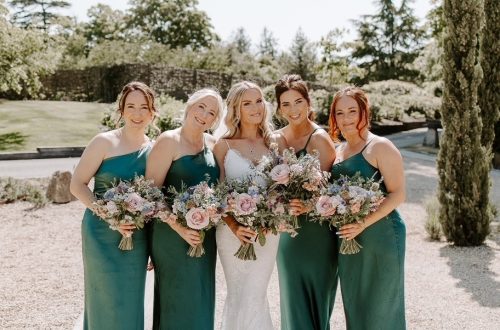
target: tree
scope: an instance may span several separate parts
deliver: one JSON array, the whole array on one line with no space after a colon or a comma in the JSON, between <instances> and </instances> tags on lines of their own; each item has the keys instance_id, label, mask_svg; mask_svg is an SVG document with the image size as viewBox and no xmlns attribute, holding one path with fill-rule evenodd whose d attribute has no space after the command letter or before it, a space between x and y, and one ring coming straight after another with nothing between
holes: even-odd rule
<instances>
[{"instance_id":1,"label":"tree","mask_svg":"<svg viewBox=\"0 0 500 330\"><path fill-rule=\"evenodd\" d=\"M495 125L499 125L500 111L499 107L500 101L500 54L500 41L498 37L498 32L500 29L500 2L497 0L484 0L485 26L483 30L480 55L480 60L484 75L482 84L480 90L479 105L480 103L482 122L483 125L481 138L482 144L486 149L486 151L491 151L495 138L497 147L499 146L500 136L495 136ZM492 154L487 158L491 160Z\"/></svg>"},{"instance_id":2,"label":"tree","mask_svg":"<svg viewBox=\"0 0 500 330\"><path fill-rule=\"evenodd\" d=\"M336 28L336 29L329 31L326 36L321 37L319 44L321 51L321 55L319 67L319 72L320 76L323 76L323 82L330 84L343 83L349 80L350 71L348 58L341 53L347 48L346 43L342 42L342 38L348 31L345 29Z\"/></svg>"},{"instance_id":3,"label":"tree","mask_svg":"<svg viewBox=\"0 0 500 330\"><path fill-rule=\"evenodd\" d=\"M70 7L71 5L68 1L54 0L11 0L9 4L16 9L12 18L14 23L24 28L36 28L44 30L47 33L50 27L58 17L63 16L56 13L56 10Z\"/></svg>"},{"instance_id":4,"label":"tree","mask_svg":"<svg viewBox=\"0 0 500 330\"><path fill-rule=\"evenodd\" d=\"M276 59L278 43L272 32L265 27L264 28L261 35L261 39L258 46L259 53L262 57L269 56L272 60Z\"/></svg>"},{"instance_id":5,"label":"tree","mask_svg":"<svg viewBox=\"0 0 500 330\"><path fill-rule=\"evenodd\" d=\"M301 28L299 28L292 42L290 49L290 55L289 62L287 66L287 71L290 73L294 73L298 74L305 80L313 81L316 80L315 73L315 69L317 62L315 45L309 41L304 33Z\"/></svg>"},{"instance_id":6,"label":"tree","mask_svg":"<svg viewBox=\"0 0 500 330\"><path fill-rule=\"evenodd\" d=\"M239 27L232 35L230 39L231 39L230 43L237 51L238 52L242 54L246 53L250 53L251 42L252 43L250 38L243 27Z\"/></svg>"},{"instance_id":7,"label":"tree","mask_svg":"<svg viewBox=\"0 0 500 330\"><path fill-rule=\"evenodd\" d=\"M202 11L196 8L198 0L130 0L131 7L128 17L128 25L133 30L137 30L140 36L143 36L173 48L179 48L190 47L194 49L211 46L218 38L212 30L209 17Z\"/></svg>"},{"instance_id":8,"label":"tree","mask_svg":"<svg viewBox=\"0 0 500 330\"><path fill-rule=\"evenodd\" d=\"M478 89L481 83L482 72L478 53L483 15L483 0L444 0L444 13L446 28L444 43L444 58L443 63L444 87L441 111L444 130L438 157L440 216L443 231L448 240L459 246L474 246L482 244L489 233L489 224L492 216L488 198L489 174L489 165L484 160L487 154L486 150L481 144L481 129L482 125L478 103Z\"/></svg>"},{"instance_id":9,"label":"tree","mask_svg":"<svg viewBox=\"0 0 500 330\"><path fill-rule=\"evenodd\" d=\"M89 22L85 24L84 31L84 36L90 43L94 44L106 40L123 40L124 38L123 32L126 26L125 15L121 10L114 10L109 6L100 3L89 8L87 15L89 18Z\"/></svg>"},{"instance_id":10,"label":"tree","mask_svg":"<svg viewBox=\"0 0 500 330\"><path fill-rule=\"evenodd\" d=\"M359 38L355 41L351 57L360 61L359 66L367 71L361 83L372 81L395 79L413 81L418 75L418 71L409 66L419 54L424 34L424 30L418 27L418 19L413 15L413 11L409 4L412 0L402 0L400 7L396 8L392 0L377 0L380 9L373 15L363 15L362 19L354 22L358 29Z\"/></svg>"}]
</instances>

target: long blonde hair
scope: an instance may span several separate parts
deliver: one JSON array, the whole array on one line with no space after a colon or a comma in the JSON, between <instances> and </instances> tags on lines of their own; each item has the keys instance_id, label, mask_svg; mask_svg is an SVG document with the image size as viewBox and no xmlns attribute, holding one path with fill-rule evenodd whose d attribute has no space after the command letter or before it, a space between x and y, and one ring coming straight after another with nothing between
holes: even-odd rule
<instances>
[{"instance_id":1,"label":"long blonde hair","mask_svg":"<svg viewBox=\"0 0 500 330\"><path fill-rule=\"evenodd\" d=\"M271 140L273 130L274 130L272 122L272 112L264 98L264 95L260 87L254 83L247 81L243 81L233 85L230 90L226 99L227 111L225 121L228 131L222 138L232 138L240 132L241 108L241 104L243 95L248 89L257 89L261 95L264 105L264 114L263 119L259 125L258 130L264 139L265 146L269 147Z\"/></svg>"}]
</instances>

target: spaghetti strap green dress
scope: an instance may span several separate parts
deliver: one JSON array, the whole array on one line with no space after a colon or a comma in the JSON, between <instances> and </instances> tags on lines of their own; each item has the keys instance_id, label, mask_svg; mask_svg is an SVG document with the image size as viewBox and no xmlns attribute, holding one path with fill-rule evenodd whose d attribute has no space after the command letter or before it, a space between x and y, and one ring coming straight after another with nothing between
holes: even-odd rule
<instances>
[{"instance_id":1,"label":"spaghetti strap green dress","mask_svg":"<svg viewBox=\"0 0 500 330\"><path fill-rule=\"evenodd\" d=\"M372 329L395 330L405 329L404 285L405 225L397 210L394 210L388 215L365 229L355 240L363 247L357 254L349 255L339 254L339 275L342 297L346 319L347 329L352 330ZM333 180L342 175L352 176L359 172L362 177L369 178L373 177L378 181L381 177L380 172L367 161L362 154L363 148L361 152L339 163L333 165L331 171ZM380 189L385 190L383 183Z\"/></svg>"},{"instance_id":2,"label":"spaghetti strap green dress","mask_svg":"<svg viewBox=\"0 0 500 330\"><path fill-rule=\"evenodd\" d=\"M280 237L277 259L280 293L281 329L285 330L307 330L311 329L318 330L330 329L330 321L335 299L337 284L337 272L338 238L335 232L329 229L328 225L322 225L317 222L311 222L306 215L300 215L298 235L292 238L289 234L283 233ZM306 154L306 149L314 130L303 149L297 152L297 157Z\"/></svg>"},{"instance_id":3,"label":"spaghetti strap green dress","mask_svg":"<svg viewBox=\"0 0 500 330\"><path fill-rule=\"evenodd\" d=\"M114 329L119 330L128 329L133 330L144 329L144 299L146 272L148 256L148 240L147 230L136 230L133 234L133 250L127 251L120 250L118 246L122 236L118 231L111 230L108 224L94 214L86 208L81 226L82 238L82 251L83 255L85 300L83 329ZM146 159L151 147L147 147L131 153L105 159L95 174L94 192L98 198L103 195L105 191L120 180L131 180L136 175L145 175Z\"/></svg>"},{"instance_id":4,"label":"spaghetti strap green dress","mask_svg":"<svg viewBox=\"0 0 500 330\"><path fill-rule=\"evenodd\" d=\"M152 228L151 250L155 273L153 324L153 329L168 330L166 329L201 330L214 328L216 248L215 228L210 229L206 234L203 244L206 253L199 258L187 256L187 252L189 247L188 243L166 223L154 222ZM207 179L205 175L209 175L209 184L217 182L219 175L219 169L212 152L209 148L205 147L200 153L193 155L186 155L172 162L164 183L164 191L171 185L180 191L183 182L187 187L195 185Z\"/></svg>"}]
</instances>

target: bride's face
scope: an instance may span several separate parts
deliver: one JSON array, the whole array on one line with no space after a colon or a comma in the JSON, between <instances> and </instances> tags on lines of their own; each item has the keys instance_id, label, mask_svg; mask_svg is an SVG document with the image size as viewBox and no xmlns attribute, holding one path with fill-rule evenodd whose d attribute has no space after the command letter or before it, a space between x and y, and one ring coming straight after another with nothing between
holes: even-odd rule
<instances>
[{"instance_id":1,"label":"bride's face","mask_svg":"<svg viewBox=\"0 0 500 330\"><path fill-rule=\"evenodd\" d=\"M259 90L251 88L247 90L243 93L241 102L240 107L240 122L243 124L248 124L259 125L263 121L265 113L265 106L263 98Z\"/></svg>"}]
</instances>

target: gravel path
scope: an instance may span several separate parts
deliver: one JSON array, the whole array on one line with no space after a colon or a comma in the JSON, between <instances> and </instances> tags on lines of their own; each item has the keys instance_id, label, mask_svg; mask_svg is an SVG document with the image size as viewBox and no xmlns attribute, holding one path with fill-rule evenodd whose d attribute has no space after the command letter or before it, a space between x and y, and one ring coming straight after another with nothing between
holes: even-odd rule
<instances>
[{"instance_id":1,"label":"gravel path","mask_svg":"<svg viewBox=\"0 0 500 330\"><path fill-rule=\"evenodd\" d=\"M425 212L423 201L435 191L437 183L435 165L430 157L413 157L407 153L405 163L408 193L407 202L399 207L407 226L406 275L407 329L497 329L500 322L500 234L491 235L484 246L473 248L456 248L444 242L432 242L427 239L424 228ZM40 210L30 210L27 202L0 206L0 329L72 329L83 309L83 276L81 255L80 223L84 208L78 201L63 205L50 205ZM279 294L276 270L272 277L269 290L269 297L274 325L279 329ZM219 266L217 272L217 290L216 323L220 322L225 292L224 278ZM332 329L345 329L345 324L339 292L331 323ZM493 171L494 183L492 197L500 210L500 171Z\"/></svg>"}]
</instances>

